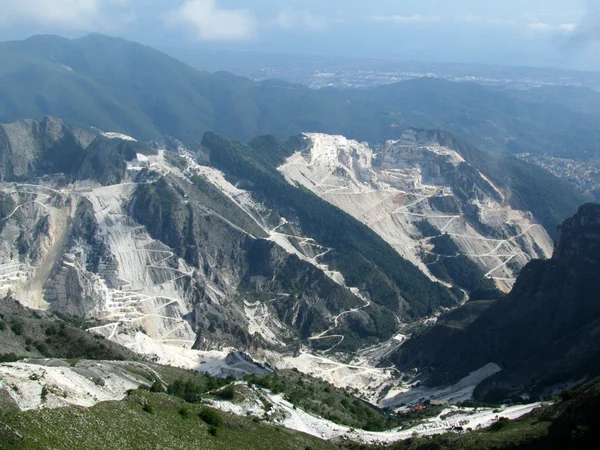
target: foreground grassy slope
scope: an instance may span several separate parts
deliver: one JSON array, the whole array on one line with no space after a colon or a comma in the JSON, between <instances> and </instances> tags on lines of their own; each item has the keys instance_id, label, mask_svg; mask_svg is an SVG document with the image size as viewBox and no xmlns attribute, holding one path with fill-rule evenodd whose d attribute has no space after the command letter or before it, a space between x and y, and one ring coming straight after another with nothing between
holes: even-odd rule
<instances>
[{"instance_id":1,"label":"foreground grassy slope","mask_svg":"<svg viewBox=\"0 0 600 450\"><path fill-rule=\"evenodd\" d=\"M544 407L516 421L502 419L487 429L472 431L463 434L451 433L430 437L413 438L387 446L367 445L345 441L327 442L296 432L264 423L260 419L234 416L220 413L198 403L188 403L175 396L143 390L133 391L123 401L101 403L89 409L71 407L53 410L42 410L0 415L0 449L68 449L75 448L98 449L196 448L201 449L262 449L266 448L289 449L325 449L342 448L356 450L388 449L393 450L444 450L465 449L469 450L548 449L594 449L600 436L600 379L572 391L565 391L556 404Z\"/></svg>"},{"instance_id":2,"label":"foreground grassy slope","mask_svg":"<svg viewBox=\"0 0 600 450\"><path fill-rule=\"evenodd\" d=\"M88 409L72 407L54 410L34 411L0 417L0 449L139 449L308 449L331 449L337 446L313 437L279 427L262 424L249 418L213 413L212 416L221 417L222 423L219 427L208 423L198 415L207 409L199 404L188 404L179 399L165 394L136 391L121 402L105 402Z\"/></svg>"}]
</instances>

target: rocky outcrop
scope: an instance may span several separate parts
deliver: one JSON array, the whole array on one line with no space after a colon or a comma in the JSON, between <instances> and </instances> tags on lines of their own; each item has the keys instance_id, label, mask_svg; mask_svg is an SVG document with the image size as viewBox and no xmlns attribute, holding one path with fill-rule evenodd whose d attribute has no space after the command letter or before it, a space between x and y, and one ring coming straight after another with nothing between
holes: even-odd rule
<instances>
[{"instance_id":1,"label":"rocky outcrop","mask_svg":"<svg viewBox=\"0 0 600 450\"><path fill-rule=\"evenodd\" d=\"M23 120L7 125L0 125L0 179L6 181L22 180L51 173L69 173L76 169L82 161L85 155L84 151L94 139L97 133L82 129L78 129L68 126L59 119L52 117L47 117L39 122L31 120Z\"/></svg>"}]
</instances>

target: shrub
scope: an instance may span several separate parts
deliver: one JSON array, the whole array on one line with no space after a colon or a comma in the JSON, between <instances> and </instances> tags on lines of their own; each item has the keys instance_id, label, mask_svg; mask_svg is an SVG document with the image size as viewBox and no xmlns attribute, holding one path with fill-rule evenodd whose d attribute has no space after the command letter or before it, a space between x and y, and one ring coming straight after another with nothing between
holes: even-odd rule
<instances>
[{"instance_id":1,"label":"shrub","mask_svg":"<svg viewBox=\"0 0 600 450\"><path fill-rule=\"evenodd\" d=\"M7 363L16 362L20 360L20 358L14 353L9 353L5 354L0 354L0 363Z\"/></svg>"},{"instance_id":2,"label":"shrub","mask_svg":"<svg viewBox=\"0 0 600 450\"><path fill-rule=\"evenodd\" d=\"M18 322L13 322L11 325L11 329L15 335L21 335L23 330L23 326L22 323Z\"/></svg>"},{"instance_id":3,"label":"shrub","mask_svg":"<svg viewBox=\"0 0 600 450\"><path fill-rule=\"evenodd\" d=\"M178 412L183 419L186 419L190 417L191 415L190 411L187 409L188 408L182 407Z\"/></svg>"},{"instance_id":4,"label":"shrub","mask_svg":"<svg viewBox=\"0 0 600 450\"><path fill-rule=\"evenodd\" d=\"M75 367L78 363L79 362L79 358L71 358L73 359L68 359L67 361L71 367Z\"/></svg>"},{"instance_id":5,"label":"shrub","mask_svg":"<svg viewBox=\"0 0 600 450\"><path fill-rule=\"evenodd\" d=\"M152 385L150 388L150 391L154 393L165 393L165 390L163 386L160 382L156 380Z\"/></svg>"},{"instance_id":6,"label":"shrub","mask_svg":"<svg viewBox=\"0 0 600 450\"><path fill-rule=\"evenodd\" d=\"M44 343L40 342L36 342L35 345L36 349L44 356L49 356L48 348L47 347Z\"/></svg>"},{"instance_id":7,"label":"shrub","mask_svg":"<svg viewBox=\"0 0 600 450\"><path fill-rule=\"evenodd\" d=\"M489 431L493 432L497 432L501 430L507 426L510 422L510 419L509 419L505 417L500 417L499 420L490 427Z\"/></svg>"},{"instance_id":8,"label":"shrub","mask_svg":"<svg viewBox=\"0 0 600 450\"><path fill-rule=\"evenodd\" d=\"M235 392L235 387L232 383L224 388L219 391L218 391L216 395L220 398L226 400L232 400L235 398L236 390Z\"/></svg>"},{"instance_id":9,"label":"shrub","mask_svg":"<svg viewBox=\"0 0 600 450\"><path fill-rule=\"evenodd\" d=\"M44 385L42 388L41 393L41 399L43 403L46 399L49 392L48 388Z\"/></svg>"},{"instance_id":10,"label":"shrub","mask_svg":"<svg viewBox=\"0 0 600 450\"><path fill-rule=\"evenodd\" d=\"M200 419L205 422L205 423L214 427L220 427L223 421L221 415L216 411L210 408L203 408L199 414Z\"/></svg>"},{"instance_id":11,"label":"shrub","mask_svg":"<svg viewBox=\"0 0 600 450\"><path fill-rule=\"evenodd\" d=\"M152 414L154 413L154 408L152 404L148 403L145 403L147 404L144 404L142 409L146 412Z\"/></svg>"},{"instance_id":12,"label":"shrub","mask_svg":"<svg viewBox=\"0 0 600 450\"><path fill-rule=\"evenodd\" d=\"M216 437L218 434L218 428L214 426L210 426L208 431L211 435Z\"/></svg>"},{"instance_id":13,"label":"shrub","mask_svg":"<svg viewBox=\"0 0 600 450\"><path fill-rule=\"evenodd\" d=\"M561 393L561 397L563 401L567 401L572 399L574 395L573 391L569 389L566 390Z\"/></svg>"},{"instance_id":14,"label":"shrub","mask_svg":"<svg viewBox=\"0 0 600 450\"><path fill-rule=\"evenodd\" d=\"M185 381L179 379L168 386L167 393L180 398L189 403L195 403L201 401L201 396L206 390L206 386L199 380L189 379Z\"/></svg>"}]
</instances>

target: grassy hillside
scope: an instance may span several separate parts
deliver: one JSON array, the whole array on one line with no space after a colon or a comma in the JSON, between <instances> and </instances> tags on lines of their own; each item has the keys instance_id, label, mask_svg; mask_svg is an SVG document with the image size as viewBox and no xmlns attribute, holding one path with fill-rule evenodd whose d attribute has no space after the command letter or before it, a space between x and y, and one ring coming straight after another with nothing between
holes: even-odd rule
<instances>
[{"instance_id":1,"label":"grassy hillside","mask_svg":"<svg viewBox=\"0 0 600 450\"><path fill-rule=\"evenodd\" d=\"M513 421L501 418L489 428L480 430L466 430L465 434L449 433L436 436L413 438L387 446L364 445L347 441L328 442L280 427L264 423L260 419L235 416L218 412L199 403L187 402L173 395L145 390L132 391L124 400L100 403L89 409L70 407L51 410L41 410L0 415L0 449L78 448L101 449L138 449L155 448L184 449L188 448L217 449L241 448L246 449L278 448L285 449L332 449L371 450L386 448L392 450L449 450L453 449L480 450L594 449L600 436L600 380L595 380L573 391L565 391L555 404L543 407L520 419ZM335 398L335 393L323 393L325 403Z\"/></svg>"},{"instance_id":2,"label":"grassy hillside","mask_svg":"<svg viewBox=\"0 0 600 450\"><path fill-rule=\"evenodd\" d=\"M97 324L93 322L86 322L79 319L59 314L52 314L30 310L23 307L17 301L7 298L0 300L0 361L10 361L22 358L67 358L71 359L82 358L100 360L125 360L136 361L140 360L139 356L125 348L101 337L87 332L86 329Z\"/></svg>"},{"instance_id":3,"label":"grassy hillside","mask_svg":"<svg viewBox=\"0 0 600 450\"><path fill-rule=\"evenodd\" d=\"M105 402L88 409L73 407L51 410L33 411L0 417L0 449L38 449L42 448L63 449L189 449L253 449L266 448L289 449L332 449L336 446L316 438L276 426L266 425L252 419L217 413L199 404L190 404L166 394L137 391L121 402Z\"/></svg>"}]
</instances>

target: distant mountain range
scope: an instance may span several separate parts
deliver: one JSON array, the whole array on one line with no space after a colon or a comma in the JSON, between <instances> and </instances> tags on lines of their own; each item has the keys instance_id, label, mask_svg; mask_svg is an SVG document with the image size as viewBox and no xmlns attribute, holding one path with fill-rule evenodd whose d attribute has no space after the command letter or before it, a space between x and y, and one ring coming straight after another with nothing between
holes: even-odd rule
<instances>
[{"instance_id":1,"label":"distant mountain range","mask_svg":"<svg viewBox=\"0 0 600 450\"><path fill-rule=\"evenodd\" d=\"M318 92L302 86L273 81L259 83L226 73L211 74L198 71L154 49L123 40L97 35L91 35L80 39L70 40L54 36L37 36L24 41L0 43L0 122L7 123L24 117L39 120L48 114L82 125L122 132L142 140L153 139L163 135L171 136L190 144L200 142L205 132L211 130L231 138L248 141L261 134L274 134L280 137L287 137L305 131L326 131L356 136L362 139L377 140L392 134L387 118L381 113L348 99L342 92Z\"/></svg>"},{"instance_id":2,"label":"distant mountain range","mask_svg":"<svg viewBox=\"0 0 600 450\"><path fill-rule=\"evenodd\" d=\"M137 44L96 34L73 40L52 36L36 36L26 40L0 44L0 122L7 123L23 118L42 119L47 113L82 125L115 130L144 140L168 134L189 144L200 142L205 132L210 130L229 138L248 141L259 135L270 134L283 138L303 132L316 132L341 135L375 144L399 138L406 127L446 129L486 150L516 154L527 152L587 160L600 154L600 136L595 125L600 115L600 94L590 90L557 87L523 91L485 87L474 83L458 83L428 78L412 80L367 90L310 89L300 85L274 81L256 82L223 72L212 74L196 70L156 50Z\"/></svg>"}]
</instances>

